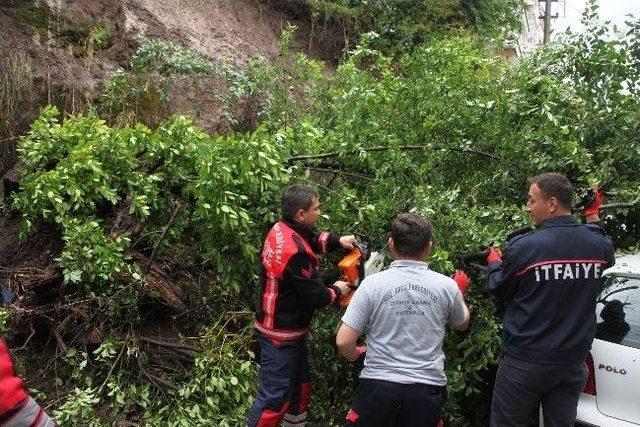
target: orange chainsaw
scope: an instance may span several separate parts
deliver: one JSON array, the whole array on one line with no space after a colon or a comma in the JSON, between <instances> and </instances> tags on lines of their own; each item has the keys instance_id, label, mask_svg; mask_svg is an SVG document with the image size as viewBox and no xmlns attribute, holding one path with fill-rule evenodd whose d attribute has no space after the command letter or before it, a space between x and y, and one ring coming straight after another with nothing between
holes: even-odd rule
<instances>
[{"instance_id":1,"label":"orange chainsaw","mask_svg":"<svg viewBox=\"0 0 640 427\"><path fill-rule=\"evenodd\" d=\"M386 244L380 252L371 252L370 248L368 243L356 242L355 248L340 261L338 265L343 280L349 283L352 291L340 299L340 306L347 307L350 301L361 282L368 275L379 272L383 266L387 248Z\"/></svg>"}]
</instances>

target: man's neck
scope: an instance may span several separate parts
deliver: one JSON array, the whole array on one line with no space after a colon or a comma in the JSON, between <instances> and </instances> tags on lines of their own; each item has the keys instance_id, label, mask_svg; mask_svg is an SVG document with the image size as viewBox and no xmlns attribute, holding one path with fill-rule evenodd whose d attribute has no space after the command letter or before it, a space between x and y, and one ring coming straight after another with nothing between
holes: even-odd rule
<instances>
[{"instance_id":1,"label":"man's neck","mask_svg":"<svg viewBox=\"0 0 640 427\"><path fill-rule=\"evenodd\" d=\"M295 229L302 232L310 233L314 233L313 229L308 227L304 224L298 221L285 219L283 217L282 221L286 224Z\"/></svg>"},{"instance_id":2,"label":"man's neck","mask_svg":"<svg viewBox=\"0 0 640 427\"><path fill-rule=\"evenodd\" d=\"M563 210L563 211L560 212L560 211L552 215L545 219L545 221L548 220L563 217L570 216L572 215L571 211L567 210Z\"/></svg>"},{"instance_id":3,"label":"man's neck","mask_svg":"<svg viewBox=\"0 0 640 427\"><path fill-rule=\"evenodd\" d=\"M538 226L540 226L549 221L552 220L559 218L564 218L572 216L571 212L569 211L564 211L561 213L557 213L550 216L544 219Z\"/></svg>"},{"instance_id":4,"label":"man's neck","mask_svg":"<svg viewBox=\"0 0 640 427\"><path fill-rule=\"evenodd\" d=\"M394 257L394 261L409 261L426 262L426 260L423 256L422 258L418 257Z\"/></svg>"}]
</instances>

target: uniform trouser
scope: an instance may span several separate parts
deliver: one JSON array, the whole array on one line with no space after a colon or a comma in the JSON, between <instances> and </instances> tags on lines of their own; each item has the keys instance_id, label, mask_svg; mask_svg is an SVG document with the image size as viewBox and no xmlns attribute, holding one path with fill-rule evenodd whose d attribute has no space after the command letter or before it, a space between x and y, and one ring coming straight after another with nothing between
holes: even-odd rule
<instances>
[{"instance_id":1,"label":"uniform trouser","mask_svg":"<svg viewBox=\"0 0 640 427\"><path fill-rule=\"evenodd\" d=\"M53 421L36 402L33 398L27 397L15 410L13 413L0 419L0 425L4 427L55 427L55 423Z\"/></svg>"},{"instance_id":2,"label":"uniform trouser","mask_svg":"<svg viewBox=\"0 0 640 427\"><path fill-rule=\"evenodd\" d=\"M491 427L513 427L528 426L530 422L537 413L540 403L543 410L545 427L566 427L573 426L576 416L578 399L586 383L587 377L587 369L584 362L571 365L552 365L529 362L517 359L505 354L497 372L494 389L491 410Z\"/></svg>"},{"instance_id":3,"label":"uniform trouser","mask_svg":"<svg viewBox=\"0 0 640 427\"><path fill-rule=\"evenodd\" d=\"M290 342L275 343L270 339L258 332L258 338L261 349L258 391L248 417L247 426L252 427L273 427L281 425L286 426L290 425L305 426L308 404L308 400L311 389L307 347L305 338Z\"/></svg>"},{"instance_id":4,"label":"uniform trouser","mask_svg":"<svg viewBox=\"0 0 640 427\"><path fill-rule=\"evenodd\" d=\"M347 415L344 426L383 427L393 426L398 427L434 427L438 425L441 409L445 397L444 387L425 384L403 384L380 380L370 379L361 379L351 408Z\"/></svg>"}]
</instances>

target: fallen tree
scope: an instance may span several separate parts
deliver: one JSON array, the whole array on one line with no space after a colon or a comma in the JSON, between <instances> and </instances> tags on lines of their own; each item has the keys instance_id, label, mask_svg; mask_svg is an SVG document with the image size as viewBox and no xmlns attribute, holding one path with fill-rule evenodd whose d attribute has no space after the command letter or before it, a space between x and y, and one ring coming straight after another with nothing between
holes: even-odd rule
<instances>
[{"instance_id":1,"label":"fallen tree","mask_svg":"<svg viewBox=\"0 0 640 427\"><path fill-rule=\"evenodd\" d=\"M257 258L263 234L277 217L279 194L286 183L302 181L316 185L322 197L325 225L370 236L375 246L384 244L389 219L400 211L417 210L434 219L436 249L429 265L442 273L452 272L457 255L487 244L502 244L508 232L529 222L522 209L527 177L549 169L566 173L579 189L612 179L610 201L618 205L604 219L619 248L631 248L640 238L640 212L635 204L640 186L638 141L640 109L637 81L638 64L631 60L638 38L638 26L623 41L598 33L597 26L515 66L478 47L471 38L460 37L434 43L395 61L367 45L366 37L331 77L318 62L284 53L276 65L255 61L246 72L232 75L229 111L238 103L253 99L263 123L255 132L210 137L183 117L169 118L153 129L141 124L119 128L92 114L62 118L54 107L45 108L19 145L23 166L20 192L13 198L12 209L20 216L26 239L48 226L58 244L44 263L18 263L1 271L18 297L12 309L18 347L56 349L61 368L46 362L41 372L53 382L42 386L61 423L101 423L115 419L152 424L240 424L251 400L256 371L250 326ZM495 302L481 291L482 274L476 275L468 298L475 319L468 335L449 334L446 341L448 386L447 419L456 425L481 424L493 367L498 359L500 325ZM323 424L339 422L346 411L354 379L347 364L338 358L332 340L339 313L328 310L317 316L310 339L315 382L312 417ZM36 289L55 289L37 297Z\"/></svg>"}]
</instances>

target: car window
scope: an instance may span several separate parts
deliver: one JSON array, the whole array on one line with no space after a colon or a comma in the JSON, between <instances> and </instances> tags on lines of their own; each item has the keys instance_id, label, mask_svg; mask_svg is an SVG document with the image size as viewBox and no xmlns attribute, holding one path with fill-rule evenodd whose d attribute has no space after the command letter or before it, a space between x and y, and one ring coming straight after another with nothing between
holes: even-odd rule
<instances>
[{"instance_id":1,"label":"car window","mask_svg":"<svg viewBox=\"0 0 640 427\"><path fill-rule=\"evenodd\" d=\"M606 278L605 286L599 298L596 308L597 321L595 338L640 349L640 279L621 276L611 275Z\"/></svg>"}]
</instances>

